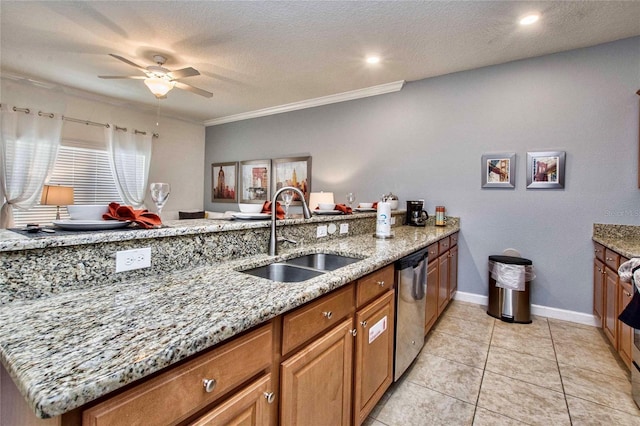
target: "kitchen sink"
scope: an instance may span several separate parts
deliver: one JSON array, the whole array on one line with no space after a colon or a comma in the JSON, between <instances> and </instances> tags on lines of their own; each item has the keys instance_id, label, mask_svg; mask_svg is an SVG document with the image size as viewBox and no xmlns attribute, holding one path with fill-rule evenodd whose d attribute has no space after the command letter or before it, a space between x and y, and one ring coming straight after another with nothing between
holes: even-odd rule
<instances>
[{"instance_id":1,"label":"kitchen sink","mask_svg":"<svg viewBox=\"0 0 640 426\"><path fill-rule=\"evenodd\" d=\"M347 265L360 261L361 259L341 255L322 253L315 253L290 259L284 262L278 262L259 267L241 271L241 272L255 276L281 282L301 282L321 275L328 271L332 271Z\"/></svg>"},{"instance_id":2,"label":"kitchen sink","mask_svg":"<svg viewBox=\"0 0 640 426\"><path fill-rule=\"evenodd\" d=\"M274 281L285 282L300 282L322 275L324 272L317 270L300 267L283 263L273 263L264 266L242 271L241 272Z\"/></svg>"},{"instance_id":3,"label":"kitchen sink","mask_svg":"<svg viewBox=\"0 0 640 426\"><path fill-rule=\"evenodd\" d=\"M287 260L286 263L305 267L323 271L332 271L347 265L360 261L361 259L339 255L324 253L315 253Z\"/></svg>"}]
</instances>

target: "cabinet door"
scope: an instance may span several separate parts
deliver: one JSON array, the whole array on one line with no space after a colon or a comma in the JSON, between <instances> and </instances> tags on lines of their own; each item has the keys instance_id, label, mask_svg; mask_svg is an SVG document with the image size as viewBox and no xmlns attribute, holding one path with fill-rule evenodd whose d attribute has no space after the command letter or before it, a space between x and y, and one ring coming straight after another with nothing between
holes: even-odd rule
<instances>
[{"instance_id":1,"label":"cabinet door","mask_svg":"<svg viewBox=\"0 0 640 426\"><path fill-rule=\"evenodd\" d=\"M437 258L433 261L428 263L427 274L426 306L425 313L425 335L427 334L437 319L438 317L438 286L439 288L438 269L439 263Z\"/></svg>"},{"instance_id":2,"label":"cabinet door","mask_svg":"<svg viewBox=\"0 0 640 426\"><path fill-rule=\"evenodd\" d=\"M235 425L250 426L270 425L273 410L277 407L272 390L271 375L269 374L264 377L254 382L236 393L229 399L191 424L193 426Z\"/></svg>"},{"instance_id":3,"label":"cabinet door","mask_svg":"<svg viewBox=\"0 0 640 426\"><path fill-rule=\"evenodd\" d=\"M438 299L438 317L444 310L449 300L449 290L448 286L449 282L449 262L448 251L438 257L439 268L438 275L439 280Z\"/></svg>"},{"instance_id":4,"label":"cabinet door","mask_svg":"<svg viewBox=\"0 0 640 426\"><path fill-rule=\"evenodd\" d=\"M633 336L633 329L621 321L618 321L618 351L620 356L627 366L627 367L631 369ZM627 283L621 283L618 287L618 311L616 317L623 311L630 302L633 296L633 288L631 284Z\"/></svg>"},{"instance_id":5,"label":"cabinet door","mask_svg":"<svg viewBox=\"0 0 640 426\"><path fill-rule=\"evenodd\" d=\"M393 378L394 319L395 305L394 291L390 291L356 313L356 327L357 331L355 357L354 404L354 425L359 425L364 422L367 416L381 398L392 382Z\"/></svg>"},{"instance_id":6,"label":"cabinet door","mask_svg":"<svg viewBox=\"0 0 640 426\"><path fill-rule=\"evenodd\" d=\"M280 418L282 426L295 425L349 425L351 417L353 342L354 338L351 333L353 326L353 318L345 320L309 345L303 348L281 364L281 413Z\"/></svg>"},{"instance_id":7,"label":"cabinet door","mask_svg":"<svg viewBox=\"0 0 640 426\"><path fill-rule=\"evenodd\" d=\"M604 283L605 285L604 294L605 294L603 318L603 331L614 347L617 351L617 322L617 297L618 277L617 273L607 267L605 269L606 275Z\"/></svg>"},{"instance_id":8,"label":"cabinet door","mask_svg":"<svg viewBox=\"0 0 640 426\"><path fill-rule=\"evenodd\" d=\"M599 327L603 327L604 296L605 280L606 279L605 272L605 267L603 262L597 258L595 258L593 268L593 313Z\"/></svg>"},{"instance_id":9,"label":"cabinet door","mask_svg":"<svg viewBox=\"0 0 640 426\"><path fill-rule=\"evenodd\" d=\"M455 246L450 249L449 254L449 300L453 299L454 295L457 290L457 283L458 279L457 275L458 267L458 248L459 247Z\"/></svg>"}]
</instances>

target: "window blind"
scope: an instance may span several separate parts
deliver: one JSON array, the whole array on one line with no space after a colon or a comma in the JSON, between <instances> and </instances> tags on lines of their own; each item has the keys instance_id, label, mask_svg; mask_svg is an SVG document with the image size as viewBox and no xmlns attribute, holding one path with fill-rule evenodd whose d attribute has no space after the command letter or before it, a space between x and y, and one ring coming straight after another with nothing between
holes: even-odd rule
<instances>
[{"instance_id":1,"label":"window blind","mask_svg":"<svg viewBox=\"0 0 640 426\"><path fill-rule=\"evenodd\" d=\"M48 183L55 185L73 186L74 190L74 204L107 204L114 201L122 203L111 172L107 151L102 148L90 148L90 144L73 141L64 141L59 149L52 175ZM28 211L14 209L14 221L16 227L24 226L28 223L36 223L40 224L49 223L56 218L56 206L43 206L38 204ZM60 211L62 221L69 218L66 208L61 206Z\"/></svg>"}]
</instances>

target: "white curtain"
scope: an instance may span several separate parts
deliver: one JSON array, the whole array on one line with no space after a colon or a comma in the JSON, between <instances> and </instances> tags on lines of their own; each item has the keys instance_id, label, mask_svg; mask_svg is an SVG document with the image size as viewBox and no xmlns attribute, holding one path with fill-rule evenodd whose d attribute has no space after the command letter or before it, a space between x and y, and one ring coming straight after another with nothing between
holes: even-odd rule
<instances>
[{"instance_id":1,"label":"white curtain","mask_svg":"<svg viewBox=\"0 0 640 426\"><path fill-rule=\"evenodd\" d=\"M53 169L58 149L60 145L62 126L62 117L56 114L52 119L47 115L40 116L37 111L28 113L13 110L12 106L4 104L0 108L0 200L3 204L0 210L0 228L8 228L13 226L13 208L28 209L34 206L39 200L44 183Z\"/></svg>"},{"instance_id":2,"label":"white curtain","mask_svg":"<svg viewBox=\"0 0 640 426\"><path fill-rule=\"evenodd\" d=\"M120 195L125 204L131 205L135 208L145 208L144 202L146 191L152 151L152 134L145 135L115 129L115 125L110 125L105 131L111 169Z\"/></svg>"}]
</instances>

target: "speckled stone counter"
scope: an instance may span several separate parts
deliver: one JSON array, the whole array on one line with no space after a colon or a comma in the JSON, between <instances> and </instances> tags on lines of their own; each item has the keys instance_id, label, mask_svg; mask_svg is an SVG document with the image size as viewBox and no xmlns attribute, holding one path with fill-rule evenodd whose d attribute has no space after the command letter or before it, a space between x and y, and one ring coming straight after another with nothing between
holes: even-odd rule
<instances>
[{"instance_id":1,"label":"speckled stone counter","mask_svg":"<svg viewBox=\"0 0 640 426\"><path fill-rule=\"evenodd\" d=\"M627 258L640 257L640 226L624 225L594 224L593 231L593 241L597 242Z\"/></svg>"},{"instance_id":2,"label":"speckled stone counter","mask_svg":"<svg viewBox=\"0 0 640 426\"><path fill-rule=\"evenodd\" d=\"M369 232L337 239L323 239L316 243L283 248L276 258L260 253L231 260L212 261L203 266L103 285L70 290L44 297L13 301L0 307L0 359L29 404L40 417L57 416L213 346L237 334L294 308L371 272L459 230L459 221L450 219L446 227L395 227L393 239L377 239ZM329 252L361 258L359 262L300 283L279 283L244 274L238 271L313 252ZM245 224L247 233L256 224ZM147 232L169 232L165 230L152 230Z\"/></svg>"}]
</instances>

